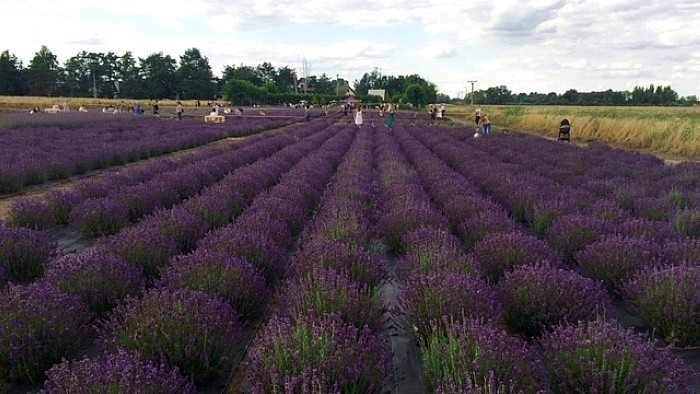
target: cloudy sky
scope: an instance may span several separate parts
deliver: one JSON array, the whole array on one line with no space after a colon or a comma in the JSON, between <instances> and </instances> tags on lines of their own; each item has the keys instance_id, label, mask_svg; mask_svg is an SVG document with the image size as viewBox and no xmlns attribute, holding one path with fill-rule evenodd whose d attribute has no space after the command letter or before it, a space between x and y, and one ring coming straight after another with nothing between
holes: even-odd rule
<instances>
[{"instance_id":1,"label":"cloudy sky","mask_svg":"<svg viewBox=\"0 0 700 394\"><path fill-rule=\"evenodd\" d=\"M137 58L161 51L177 59L189 48L196 47L208 58L215 75L220 75L225 65L257 65L267 60L275 67L289 66L301 72L302 60L306 59L314 76L326 73L332 80L337 75L352 82L375 68L384 75L404 75L416 73L437 85L440 91L454 97L471 88L467 81L476 80L475 90L504 84L515 93L607 90L631 90L637 85L669 85L681 95L700 95L700 0L421 0L117 0L0 0L0 50L7 49L27 64L43 44L58 57L60 63L82 51L123 53L130 50Z\"/></svg>"}]
</instances>

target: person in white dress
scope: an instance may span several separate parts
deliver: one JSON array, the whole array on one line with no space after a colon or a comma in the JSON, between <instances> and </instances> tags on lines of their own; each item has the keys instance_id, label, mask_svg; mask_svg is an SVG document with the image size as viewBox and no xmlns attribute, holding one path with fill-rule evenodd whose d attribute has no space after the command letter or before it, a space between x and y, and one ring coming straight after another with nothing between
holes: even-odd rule
<instances>
[{"instance_id":1,"label":"person in white dress","mask_svg":"<svg viewBox=\"0 0 700 394\"><path fill-rule=\"evenodd\" d=\"M363 123L362 109L362 105L360 103L357 108L355 114L354 121L358 128L359 129L360 129Z\"/></svg>"}]
</instances>

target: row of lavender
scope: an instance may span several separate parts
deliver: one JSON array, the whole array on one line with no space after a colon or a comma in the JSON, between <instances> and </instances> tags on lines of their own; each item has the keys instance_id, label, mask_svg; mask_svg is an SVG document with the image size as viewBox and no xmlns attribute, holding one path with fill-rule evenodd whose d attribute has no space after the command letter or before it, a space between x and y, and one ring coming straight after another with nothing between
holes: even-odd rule
<instances>
[{"instance_id":1,"label":"row of lavender","mask_svg":"<svg viewBox=\"0 0 700 394\"><path fill-rule=\"evenodd\" d=\"M614 214L629 216L661 222L669 222L674 229L684 235L696 237L700 235L700 165L693 163L666 165L662 159L636 152L615 149L602 145L593 145L584 149L551 141L528 138L517 134L500 136L501 138L474 145L472 141L466 140L475 148L489 155L499 162L511 164L510 168L517 167L516 171L527 174L527 178L538 178L536 183L540 190L530 191L531 206L544 195L551 194L547 187L555 188L565 185L578 195L576 200L564 201L574 204L570 207L574 209L588 201L595 201L599 204L606 204L623 211ZM454 131L453 136L459 138L463 136L464 132Z\"/></svg>"},{"instance_id":2,"label":"row of lavender","mask_svg":"<svg viewBox=\"0 0 700 394\"><path fill-rule=\"evenodd\" d=\"M75 189L61 189L48 191L45 201L34 198L19 198L13 204L9 214L8 225L27 225L31 227L48 227L52 224L70 222L86 236L98 236L115 233L133 221L162 208L169 208L178 202L193 196L227 176L230 172L270 155L299 138L314 133L316 127L326 127L328 122L316 122L314 127L303 125L288 126L283 134L277 133L270 136L259 136L221 148L212 148L191 154L179 161L159 160L131 170L107 174L96 180L89 180L79 183ZM27 282L40 275L46 258L40 253L44 248L37 248L38 256L33 258L32 254L14 260L10 259L11 254L0 260L0 281ZM228 220L227 215L220 215L220 210L230 208L219 205L218 210L210 206L208 202L200 197L186 201L186 208L202 217L212 226Z\"/></svg>"},{"instance_id":3,"label":"row of lavender","mask_svg":"<svg viewBox=\"0 0 700 394\"><path fill-rule=\"evenodd\" d=\"M82 116L73 123L60 125L27 126L0 130L0 156L4 158L0 164L0 195L16 191L27 185L40 184L50 180L63 179L92 170L123 164L201 145L227 137L244 136L288 124L291 120L264 118L248 118L239 120L233 124L218 125L204 124L195 121L173 122L163 122L156 118L106 117Z\"/></svg>"},{"instance_id":4,"label":"row of lavender","mask_svg":"<svg viewBox=\"0 0 700 394\"><path fill-rule=\"evenodd\" d=\"M258 335L245 363L250 388L253 393L341 392L346 393L379 393L391 378L388 347L382 333L382 305L379 292L380 284L386 277L386 270L373 242L372 208L373 196L372 135L366 131L361 131L336 173L334 181L326 190L312 223L306 231L276 300L276 308L270 321Z\"/></svg>"},{"instance_id":5,"label":"row of lavender","mask_svg":"<svg viewBox=\"0 0 700 394\"><path fill-rule=\"evenodd\" d=\"M410 133L426 143L422 144L400 130L397 134L403 148L419 170L432 199L440 205L449 219L432 221L432 229L424 229L407 238L408 272L414 272L416 264L429 273L409 280L404 306L416 320L428 380L440 391L461 392L469 387L479 387L483 390L534 391L539 387L548 387L558 392L601 390L664 391L682 390L692 377L677 359L614 323L601 320L610 304L610 295L602 290L601 282L587 277L587 271L565 263L562 244L555 241L559 231L546 232L547 243L536 238L519 222L514 221L503 208L488 198L470 180L484 178L479 173L497 166L494 159L443 135L431 135L414 128ZM698 308L697 269L690 289L694 298L683 300L681 308ZM500 324L516 334L539 339L532 343L524 343L496 329ZM576 243L587 230L574 225L565 240ZM444 228L453 229L471 254L461 255L459 244ZM606 260L600 252L591 261L592 266ZM657 283L654 289L669 290L669 286ZM427 146L436 152L440 158L431 153ZM451 169L441 159L451 163Z\"/></svg>"},{"instance_id":6,"label":"row of lavender","mask_svg":"<svg viewBox=\"0 0 700 394\"><path fill-rule=\"evenodd\" d=\"M475 160L467 164L452 151L452 163L463 162L466 176L477 180L483 191L490 194L537 234L545 238L565 256L567 262L589 277L601 281L614 297L622 299L646 318L651 329L661 338L677 346L700 344L700 288L698 284L700 261L700 242L697 231L700 221L700 209L696 177L700 175L700 166L690 164L668 167L656 158L598 147L593 150L591 162L584 166L587 149L574 148L548 141L538 141L542 145L553 145L539 151L555 152L560 148L570 158L588 169L583 174L571 173L572 181L560 172L554 177L547 176L546 165L539 165L537 173L526 170L533 165L526 155L514 155L523 146L535 147L531 139L505 137L499 139L504 153L494 146L495 140L473 146L468 155ZM621 169L621 175L615 178L619 184L606 182L605 177L612 177L611 165ZM518 177L504 176L511 162L519 169ZM474 170L476 160L488 166L489 172ZM649 179L648 174L665 177L659 179ZM550 166L556 165L556 161L548 159ZM557 173L556 168L550 167L550 173ZM455 143L449 137L444 143Z\"/></svg>"},{"instance_id":7,"label":"row of lavender","mask_svg":"<svg viewBox=\"0 0 700 394\"><path fill-rule=\"evenodd\" d=\"M167 208L180 201L198 193L201 189L218 181L234 168L239 167L271 154L294 139L297 130L309 129L305 124L286 127L284 134L276 133L255 136L245 140L230 143L223 147L212 147L189 154L178 160L163 159L148 163L131 170L105 174L98 179L79 182L74 188L49 191L44 198L33 197L16 199L10 209L7 220L8 225L38 228L46 228L59 224L70 224L87 237L96 237L115 233L125 226L160 208ZM317 120L315 124L328 124L330 120Z\"/></svg>"},{"instance_id":8,"label":"row of lavender","mask_svg":"<svg viewBox=\"0 0 700 394\"><path fill-rule=\"evenodd\" d=\"M196 267L211 254L202 247L201 255L193 254L169 261L176 254L191 249L193 241L202 246L208 244L204 236L209 226L205 220L184 208L177 207L148 218L137 225L105 240L97 248L77 256L72 256L52 262L42 280L28 286L11 286L4 295L2 316L3 350L0 364L3 378L33 380L40 378L44 370L81 341L94 336L86 325L97 316L103 341L110 349L135 346L137 351L153 358L164 358L170 366L176 365L196 381L206 380L219 371L223 360L240 337L239 313L229 303L210 295L193 291L159 289L169 283L183 283L177 280L188 267ZM326 130L279 151L272 157L235 171L223 181L194 198L229 218L264 189L279 180L281 175L332 135L334 131ZM260 226L260 217L250 214L247 220L241 219L239 229L241 236L226 243L245 256L256 250L261 253L273 253L276 249L260 243L261 236L252 231ZM237 278L231 285L246 289L257 282L244 280L259 275L243 265L241 271L249 275L239 279L236 272L228 272L218 283L211 276L225 273L211 266L211 275L194 275L194 280L204 284L228 286L228 279ZM122 352L115 356L106 355L97 362L114 362L114 357L120 360L133 360L134 356ZM261 199L268 202L267 209L258 212L277 216L276 198ZM254 285L242 293L258 297L267 293ZM85 360L82 364L85 372L98 367ZM139 297L134 296L155 283L156 287ZM121 366L133 369L132 374L143 374L149 370ZM225 261L241 267L240 259L226 259ZM118 379L118 371L104 375L109 379ZM166 369L146 361L153 371ZM58 369L70 374L72 369L65 364ZM31 301L41 297L46 299L40 303ZM228 296L243 298L234 291ZM259 263L269 265L269 261L263 258ZM129 330L135 330L128 335L119 335ZM339 150L337 141L332 150ZM229 212L220 211L228 205ZM157 279L159 272L165 272L161 278ZM62 376L70 382L71 376Z\"/></svg>"}]
</instances>

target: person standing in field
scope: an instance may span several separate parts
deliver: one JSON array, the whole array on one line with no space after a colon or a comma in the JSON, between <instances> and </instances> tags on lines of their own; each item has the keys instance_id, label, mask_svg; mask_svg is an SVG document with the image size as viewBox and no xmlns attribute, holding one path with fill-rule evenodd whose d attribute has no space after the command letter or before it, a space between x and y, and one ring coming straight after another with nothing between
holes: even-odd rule
<instances>
[{"instance_id":1,"label":"person standing in field","mask_svg":"<svg viewBox=\"0 0 700 394\"><path fill-rule=\"evenodd\" d=\"M491 123L489 118L487 114L483 113L480 118L481 128L483 131L483 135L486 136L490 135L491 127Z\"/></svg>"},{"instance_id":2,"label":"person standing in field","mask_svg":"<svg viewBox=\"0 0 700 394\"><path fill-rule=\"evenodd\" d=\"M482 111L480 107L478 107L476 108L475 117L475 123L478 127L480 123L481 114L482 116Z\"/></svg>"},{"instance_id":3,"label":"person standing in field","mask_svg":"<svg viewBox=\"0 0 700 394\"><path fill-rule=\"evenodd\" d=\"M361 129L363 122L362 106L363 105L359 104L355 112L354 121L355 125L357 125L358 129Z\"/></svg>"},{"instance_id":4,"label":"person standing in field","mask_svg":"<svg viewBox=\"0 0 700 394\"><path fill-rule=\"evenodd\" d=\"M396 112L394 107L393 104L388 104L387 109L386 127L389 129L393 129L393 128L395 121L395 112Z\"/></svg>"},{"instance_id":5,"label":"person standing in field","mask_svg":"<svg viewBox=\"0 0 700 394\"><path fill-rule=\"evenodd\" d=\"M154 117L155 116L159 116L159 105L157 100L155 100L152 105L152 109Z\"/></svg>"},{"instance_id":6,"label":"person standing in field","mask_svg":"<svg viewBox=\"0 0 700 394\"><path fill-rule=\"evenodd\" d=\"M182 121L182 117L184 110L182 103L178 101L177 104L176 109L176 113L178 120Z\"/></svg>"}]
</instances>

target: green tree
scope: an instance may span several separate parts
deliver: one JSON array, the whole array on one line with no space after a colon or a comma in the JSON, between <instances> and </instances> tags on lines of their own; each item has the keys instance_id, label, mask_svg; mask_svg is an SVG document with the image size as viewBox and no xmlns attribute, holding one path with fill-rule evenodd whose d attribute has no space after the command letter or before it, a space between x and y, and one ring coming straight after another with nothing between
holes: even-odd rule
<instances>
[{"instance_id":1,"label":"green tree","mask_svg":"<svg viewBox=\"0 0 700 394\"><path fill-rule=\"evenodd\" d=\"M226 66L224 70L222 79L225 84L232 80L241 80L249 82L255 86L260 87L265 83L258 69L248 66L240 65L239 67L233 66Z\"/></svg>"},{"instance_id":2,"label":"green tree","mask_svg":"<svg viewBox=\"0 0 700 394\"><path fill-rule=\"evenodd\" d=\"M146 96L151 99L175 98L177 89L176 61L168 55L166 56L165 57L162 52L149 55L146 59L139 58L140 67L140 71L143 82L144 91Z\"/></svg>"},{"instance_id":3,"label":"green tree","mask_svg":"<svg viewBox=\"0 0 700 394\"><path fill-rule=\"evenodd\" d=\"M30 61L27 72L27 78L29 93L33 95L44 96L51 96L56 92L61 72L58 63L57 58L46 46L42 46L38 52L36 52L34 58Z\"/></svg>"},{"instance_id":4,"label":"green tree","mask_svg":"<svg viewBox=\"0 0 700 394\"><path fill-rule=\"evenodd\" d=\"M145 93L142 87L142 80L137 62L129 50L117 59L116 64L116 80L118 81L119 89L119 94L121 97L134 98L145 98Z\"/></svg>"},{"instance_id":5,"label":"green tree","mask_svg":"<svg viewBox=\"0 0 700 394\"><path fill-rule=\"evenodd\" d=\"M198 48L189 48L180 58L180 65L177 72L178 87L181 99L209 99L214 97L217 89L211 67L207 58L202 56Z\"/></svg>"},{"instance_id":6,"label":"green tree","mask_svg":"<svg viewBox=\"0 0 700 394\"><path fill-rule=\"evenodd\" d=\"M19 95L24 94L25 89L24 84L23 71L21 62L14 54L10 55L9 50L4 50L0 55L0 95Z\"/></svg>"},{"instance_id":7,"label":"green tree","mask_svg":"<svg viewBox=\"0 0 700 394\"><path fill-rule=\"evenodd\" d=\"M285 66L277 69L276 76L274 82L277 87L278 91L282 93L290 93L295 92L295 88L297 77L296 72L288 66Z\"/></svg>"},{"instance_id":8,"label":"green tree","mask_svg":"<svg viewBox=\"0 0 700 394\"><path fill-rule=\"evenodd\" d=\"M251 105L260 101L265 95L263 90L249 81L233 79L225 83L222 91L226 99L233 105Z\"/></svg>"}]
</instances>

